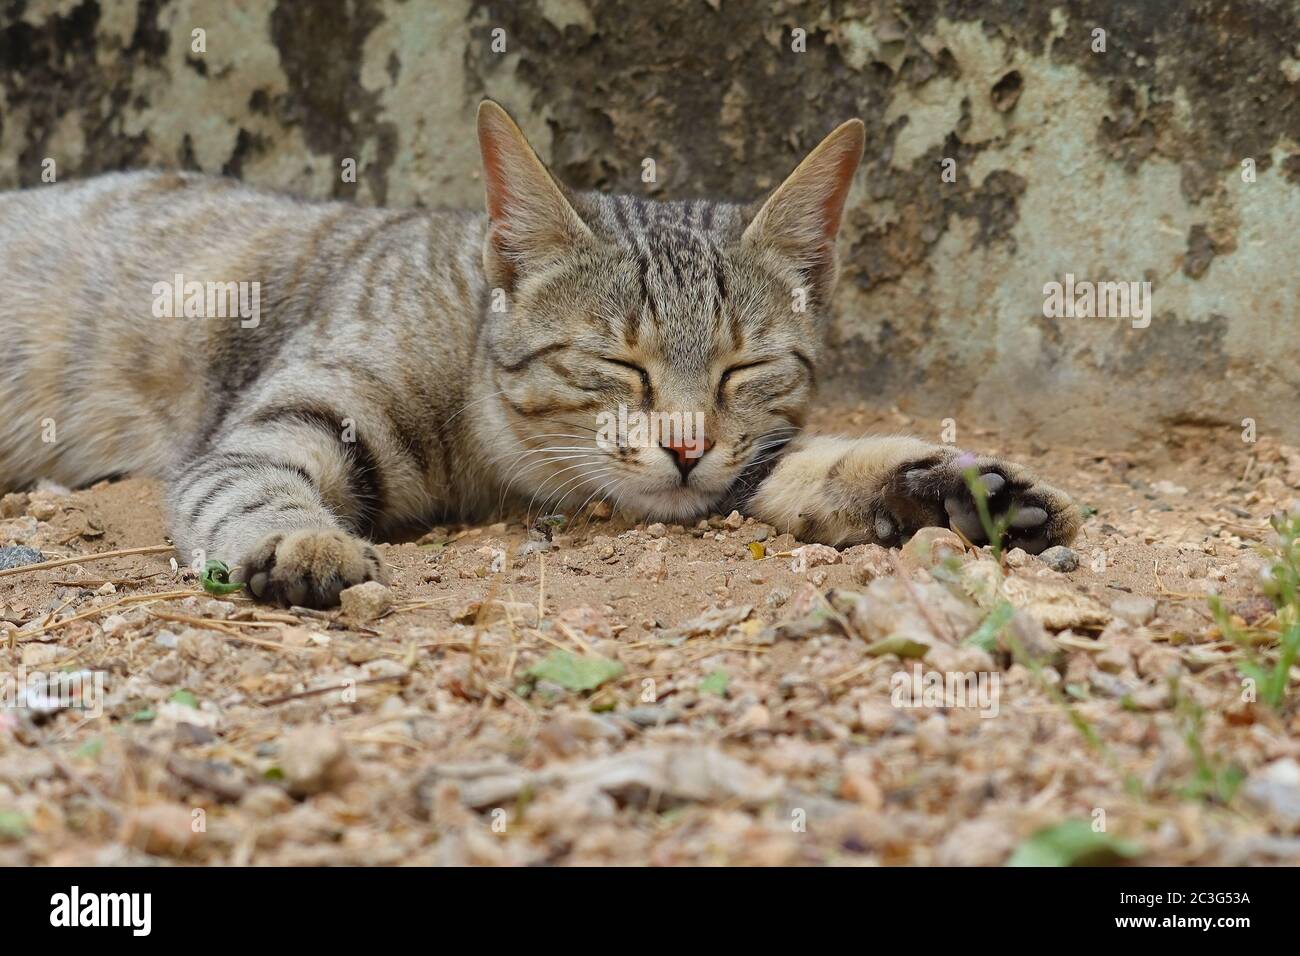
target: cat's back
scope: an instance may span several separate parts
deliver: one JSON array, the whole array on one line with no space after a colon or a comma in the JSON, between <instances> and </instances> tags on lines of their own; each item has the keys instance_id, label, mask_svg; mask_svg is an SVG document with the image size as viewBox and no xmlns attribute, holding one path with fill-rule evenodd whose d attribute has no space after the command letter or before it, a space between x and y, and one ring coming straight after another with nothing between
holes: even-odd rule
<instances>
[{"instance_id":1,"label":"cat's back","mask_svg":"<svg viewBox=\"0 0 1300 956\"><path fill-rule=\"evenodd\" d=\"M310 201L268 192L225 178L177 172L130 172L0 193L0 393L0 406L11 412L0 424L0 489L46 477L73 485L103 474L156 468L203 419L214 390L235 401L234 387L251 386L257 370L300 360L327 324L331 349L345 350L358 331L358 302L371 301L374 322L416 324L427 309L426 287L451 295L458 285L441 272L472 270L478 222L472 213L371 208L340 201ZM394 287L410 289L405 302L369 293ZM375 342L398 341L408 336L377 336Z\"/></svg>"}]
</instances>

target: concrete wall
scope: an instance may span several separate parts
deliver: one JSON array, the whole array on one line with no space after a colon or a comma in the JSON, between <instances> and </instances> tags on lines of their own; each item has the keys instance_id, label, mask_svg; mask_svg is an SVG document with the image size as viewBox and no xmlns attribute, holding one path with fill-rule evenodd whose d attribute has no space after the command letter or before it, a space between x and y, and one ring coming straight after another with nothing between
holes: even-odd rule
<instances>
[{"instance_id":1,"label":"concrete wall","mask_svg":"<svg viewBox=\"0 0 1300 956\"><path fill-rule=\"evenodd\" d=\"M1272 2L913 0L899 3L708 0L523 0L516 2L382 0L6 0L0 10L0 187L39 184L44 159L54 158L60 178L144 165L191 167L308 194L391 204L481 204L471 117L478 98L491 94L509 107L562 177L578 187L752 197L773 186L837 122L857 114L868 123L868 149L841 240L846 267L838 294L833 389L922 413L1028 427L1047 440L1079 435L1121 442L1187 423L1239 429L1242 417L1256 418L1260 432L1300 440L1296 263L1300 256L1300 30L1295 3ZM1153 315L1146 329L1120 318L1045 318L1043 285L1069 273L1078 280L1151 282ZM657 160L658 184L640 182L644 157ZM340 180L345 158L358 161L357 183ZM206 53L192 52L194 29L205 30ZM806 31L806 50L793 51L794 29ZM496 29L504 30L505 52L491 49Z\"/></svg>"}]
</instances>

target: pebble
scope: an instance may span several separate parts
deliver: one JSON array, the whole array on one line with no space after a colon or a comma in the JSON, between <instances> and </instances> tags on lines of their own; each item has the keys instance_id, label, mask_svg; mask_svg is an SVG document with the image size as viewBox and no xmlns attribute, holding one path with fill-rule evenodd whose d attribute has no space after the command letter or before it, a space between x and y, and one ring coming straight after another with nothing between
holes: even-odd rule
<instances>
[{"instance_id":1,"label":"pebble","mask_svg":"<svg viewBox=\"0 0 1300 956\"><path fill-rule=\"evenodd\" d=\"M183 855L196 844L202 834L195 829L193 811L188 808L172 804L152 804L132 810L124 817L119 838L122 843L138 848L149 854L177 857Z\"/></svg>"},{"instance_id":2,"label":"pebble","mask_svg":"<svg viewBox=\"0 0 1300 956\"><path fill-rule=\"evenodd\" d=\"M390 589L377 581L369 581L343 590L340 595L340 603L343 614L355 621L362 622L373 621L389 610L393 603L393 596Z\"/></svg>"},{"instance_id":3,"label":"pebble","mask_svg":"<svg viewBox=\"0 0 1300 956\"><path fill-rule=\"evenodd\" d=\"M1021 548L1013 548L1004 554L1004 558L1007 566L1014 568L1021 568L1027 566L1031 559L1029 554Z\"/></svg>"},{"instance_id":4,"label":"pebble","mask_svg":"<svg viewBox=\"0 0 1300 956\"><path fill-rule=\"evenodd\" d=\"M744 525L744 519L737 510L734 510L725 518L723 523L726 528L732 530L738 530Z\"/></svg>"},{"instance_id":5,"label":"pebble","mask_svg":"<svg viewBox=\"0 0 1300 956\"><path fill-rule=\"evenodd\" d=\"M1275 826L1284 833L1292 834L1300 832L1300 765L1292 758L1284 758L1275 761L1251 775L1245 786L1244 795L1247 800L1268 814Z\"/></svg>"},{"instance_id":6,"label":"pebble","mask_svg":"<svg viewBox=\"0 0 1300 956\"><path fill-rule=\"evenodd\" d=\"M25 513L29 499L28 493L16 492L6 494L0 497L0 518L11 518L21 516Z\"/></svg>"},{"instance_id":7,"label":"pebble","mask_svg":"<svg viewBox=\"0 0 1300 956\"><path fill-rule=\"evenodd\" d=\"M664 554L656 552L648 552L637 562L634 572L636 576L641 577L660 583L667 578L667 560Z\"/></svg>"},{"instance_id":8,"label":"pebble","mask_svg":"<svg viewBox=\"0 0 1300 956\"><path fill-rule=\"evenodd\" d=\"M216 664L222 657L226 647L226 642L220 635L211 631L190 628L181 633L177 642L177 647L182 656L190 660L206 665Z\"/></svg>"},{"instance_id":9,"label":"pebble","mask_svg":"<svg viewBox=\"0 0 1300 956\"><path fill-rule=\"evenodd\" d=\"M1055 571L1066 573L1076 570L1079 565L1079 555L1070 548L1058 545L1045 550L1038 556L1040 560Z\"/></svg>"},{"instance_id":10,"label":"pebble","mask_svg":"<svg viewBox=\"0 0 1300 956\"><path fill-rule=\"evenodd\" d=\"M283 743L280 764L288 791L295 796L303 797L335 789L355 776L355 769L342 736L334 728L323 726L307 726L295 730Z\"/></svg>"},{"instance_id":11,"label":"pebble","mask_svg":"<svg viewBox=\"0 0 1300 956\"><path fill-rule=\"evenodd\" d=\"M856 583L864 585L869 583L876 578L890 575L893 569L888 550L878 545L870 544L864 546L860 554L851 566L851 576Z\"/></svg>"},{"instance_id":12,"label":"pebble","mask_svg":"<svg viewBox=\"0 0 1300 956\"><path fill-rule=\"evenodd\" d=\"M929 568L949 557L962 555L965 549L963 544L956 534L947 528L935 527L920 528L901 549L899 557L903 564L914 569Z\"/></svg>"},{"instance_id":13,"label":"pebble","mask_svg":"<svg viewBox=\"0 0 1300 956\"><path fill-rule=\"evenodd\" d=\"M657 539L663 538L667 533L667 529L665 525L661 523L654 523L645 528L650 537Z\"/></svg>"},{"instance_id":14,"label":"pebble","mask_svg":"<svg viewBox=\"0 0 1300 956\"><path fill-rule=\"evenodd\" d=\"M787 590L780 588L776 588L769 592L765 599L765 604L770 607L780 607L786 603L789 599L790 595Z\"/></svg>"},{"instance_id":15,"label":"pebble","mask_svg":"<svg viewBox=\"0 0 1300 956\"><path fill-rule=\"evenodd\" d=\"M0 548L0 570L13 568L41 562L44 558L41 552L27 546L9 546Z\"/></svg>"},{"instance_id":16,"label":"pebble","mask_svg":"<svg viewBox=\"0 0 1300 956\"><path fill-rule=\"evenodd\" d=\"M819 544L810 544L794 549L791 570L798 574L816 566L840 563L842 559L841 553L833 547Z\"/></svg>"},{"instance_id":17,"label":"pebble","mask_svg":"<svg viewBox=\"0 0 1300 956\"><path fill-rule=\"evenodd\" d=\"M1147 596L1135 595L1118 596L1111 604L1110 609L1114 615L1133 624L1143 625L1151 621L1156 614L1157 604L1155 599Z\"/></svg>"}]
</instances>

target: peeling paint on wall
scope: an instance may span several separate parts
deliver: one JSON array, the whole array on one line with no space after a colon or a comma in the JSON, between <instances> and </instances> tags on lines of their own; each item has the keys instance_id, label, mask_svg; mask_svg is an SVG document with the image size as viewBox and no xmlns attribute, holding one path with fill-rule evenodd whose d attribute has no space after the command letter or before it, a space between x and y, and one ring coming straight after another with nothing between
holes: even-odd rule
<instances>
[{"instance_id":1,"label":"peeling paint on wall","mask_svg":"<svg viewBox=\"0 0 1300 956\"><path fill-rule=\"evenodd\" d=\"M1300 261L1300 7L1249 0L1042 3L1019 0L876 2L553 0L313 0L7 0L0 15L0 187L39 186L43 159L54 158L61 179L144 165L200 169L306 195L392 205L476 205L482 202L471 117L478 98L491 94L509 107L562 178L578 187L753 199L776 184L826 131L853 114L868 123L868 149L844 228L830 389L923 413L1023 426L1048 439L1076 436L1137 439L1178 422L1232 428L1251 416L1263 432L1299 440L1295 261ZM1068 273L1096 281L1150 281L1155 313L1148 329L1111 319L1046 318L1043 287ZM641 163L654 158L658 182L641 183ZM357 164L355 182L340 175L347 161ZM205 50L194 52L194 30L204 31Z\"/></svg>"}]
</instances>

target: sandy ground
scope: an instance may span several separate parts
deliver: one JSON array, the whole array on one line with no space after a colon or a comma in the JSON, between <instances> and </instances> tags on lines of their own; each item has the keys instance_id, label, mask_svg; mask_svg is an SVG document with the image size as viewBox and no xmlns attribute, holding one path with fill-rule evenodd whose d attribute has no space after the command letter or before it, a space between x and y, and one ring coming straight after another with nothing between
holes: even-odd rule
<instances>
[{"instance_id":1,"label":"sandy ground","mask_svg":"<svg viewBox=\"0 0 1300 956\"><path fill-rule=\"evenodd\" d=\"M102 706L42 713L10 692L0 713L0 864L218 863L223 864L1000 864L1043 843L1044 828L1095 857L1154 864L1300 863L1297 711L1245 700L1234 647L1215 630L1205 594L1216 591L1245 623L1268 622L1269 606L1254 594L1269 513L1300 495L1300 451L1229 432L1188 429L1138 453L1038 446L980 430L959 435L963 447L1022 458L1094 511L1075 545L1079 568L1062 573L1025 554L947 553L947 536L920 537L901 553L863 546L835 555L723 515L694 528L647 526L587 513L531 551L523 515L492 526L437 528L417 541L382 547L395 581L330 614L265 608L237 595L213 599L162 552L0 576L0 669L103 675ZM165 543L155 485L129 479L66 495L42 491L5 499L0 545L27 544L50 558ZM939 424L855 408L824 415L819 426L851 433L906 431L938 438ZM970 674L987 692L976 700L908 698L912 678ZM1017 610L1004 628L986 622L1005 599ZM984 621L987 644L967 643Z\"/></svg>"}]
</instances>

